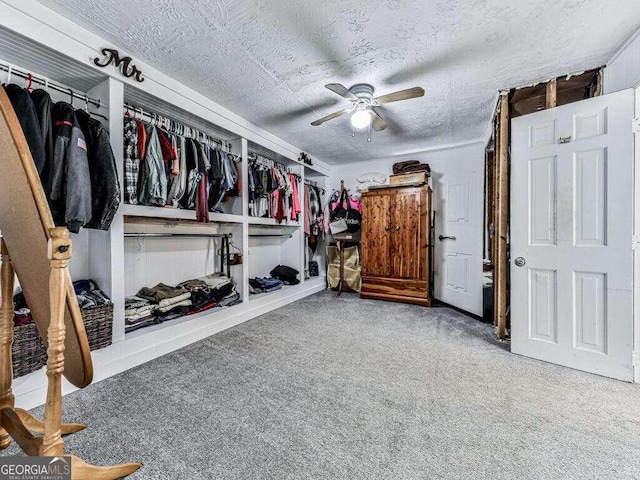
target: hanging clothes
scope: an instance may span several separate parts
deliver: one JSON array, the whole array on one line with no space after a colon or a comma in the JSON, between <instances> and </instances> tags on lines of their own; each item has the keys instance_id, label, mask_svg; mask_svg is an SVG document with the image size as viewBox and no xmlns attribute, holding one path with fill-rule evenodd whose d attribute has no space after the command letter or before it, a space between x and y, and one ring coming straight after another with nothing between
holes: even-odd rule
<instances>
[{"instance_id":1,"label":"hanging clothes","mask_svg":"<svg viewBox=\"0 0 640 480\"><path fill-rule=\"evenodd\" d=\"M50 198L53 175L54 141L53 138L53 128L51 114L53 103L49 94L44 90L38 89L31 92L31 98L35 108L39 123L41 135L45 156L45 163L43 169L40 173L40 176L47 198Z\"/></svg>"},{"instance_id":2,"label":"hanging clothes","mask_svg":"<svg viewBox=\"0 0 640 480\"><path fill-rule=\"evenodd\" d=\"M124 176L125 190L124 195L125 203L133 205L138 204L138 188L140 165L140 159L139 155L137 122L131 118L125 117L124 124L124 141L123 145L124 155Z\"/></svg>"},{"instance_id":3,"label":"hanging clothes","mask_svg":"<svg viewBox=\"0 0 640 480\"><path fill-rule=\"evenodd\" d=\"M107 130L99 121L91 118L90 114L82 110L77 110L76 114L79 126L82 131L87 144L87 155L91 185L92 211L91 220L84 226L91 228L108 231L120 203L120 187L115 159Z\"/></svg>"},{"instance_id":4,"label":"hanging clothes","mask_svg":"<svg viewBox=\"0 0 640 480\"><path fill-rule=\"evenodd\" d=\"M78 233L81 227L92 219L92 210L91 183L87 155L87 145L83 134L79 127L74 108L65 102L57 102L52 109L53 133L55 139L52 187L50 202L52 213L57 225L66 225L71 233Z\"/></svg>"},{"instance_id":5,"label":"hanging clothes","mask_svg":"<svg viewBox=\"0 0 640 480\"><path fill-rule=\"evenodd\" d=\"M9 84L4 87L6 93L13 107L22 128L34 162L39 175L41 175L45 166L46 157L41 134L37 111L30 95L26 90L15 84Z\"/></svg>"},{"instance_id":6,"label":"hanging clothes","mask_svg":"<svg viewBox=\"0 0 640 480\"><path fill-rule=\"evenodd\" d=\"M146 205L165 206L167 195L167 182L162 155L162 149L158 135L154 127L145 125L146 132L149 139L145 152L144 160L142 164L143 178L141 187L138 194L138 200L140 204Z\"/></svg>"}]
</instances>

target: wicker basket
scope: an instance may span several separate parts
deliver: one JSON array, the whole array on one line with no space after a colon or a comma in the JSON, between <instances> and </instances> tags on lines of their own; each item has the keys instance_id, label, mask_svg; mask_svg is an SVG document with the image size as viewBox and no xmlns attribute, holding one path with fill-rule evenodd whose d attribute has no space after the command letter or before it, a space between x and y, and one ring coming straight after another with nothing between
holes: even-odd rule
<instances>
[{"instance_id":1,"label":"wicker basket","mask_svg":"<svg viewBox=\"0 0 640 480\"><path fill-rule=\"evenodd\" d=\"M113 304L108 305L92 307L81 310L91 351L107 347L112 344L113 309Z\"/></svg>"},{"instance_id":2,"label":"wicker basket","mask_svg":"<svg viewBox=\"0 0 640 480\"><path fill-rule=\"evenodd\" d=\"M20 377L39 369L46 364L47 358L46 348L39 334L34 322L24 325L14 327L14 337L12 349L13 378ZM81 310L91 351L106 347L112 343L113 309L113 304L108 305L92 307Z\"/></svg>"},{"instance_id":3,"label":"wicker basket","mask_svg":"<svg viewBox=\"0 0 640 480\"><path fill-rule=\"evenodd\" d=\"M14 338L12 348L12 354L13 376L16 378L30 373L39 369L46 364L47 358L46 348L39 334L35 322L31 322L20 326L14 326Z\"/></svg>"}]
</instances>

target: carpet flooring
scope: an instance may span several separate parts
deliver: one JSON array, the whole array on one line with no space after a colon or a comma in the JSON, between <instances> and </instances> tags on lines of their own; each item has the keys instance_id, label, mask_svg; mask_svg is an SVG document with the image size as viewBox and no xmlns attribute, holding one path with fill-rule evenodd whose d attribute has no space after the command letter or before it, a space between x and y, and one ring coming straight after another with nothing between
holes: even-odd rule
<instances>
[{"instance_id":1,"label":"carpet flooring","mask_svg":"<svg viewBox=\"0 0 640 480\"><path fill-rule=\"evenodd\" d=\"M138 460L145 465L131 479L565 479L640 479L640 387L513 355L495 339L491 327L446 308L429 308L361 299L345 293L340 299L326 291L282 308L68 396L64 398L65 420L87 422L89 429L66 438L67 450L96 465Z\"/></svg>"}]
</instances>

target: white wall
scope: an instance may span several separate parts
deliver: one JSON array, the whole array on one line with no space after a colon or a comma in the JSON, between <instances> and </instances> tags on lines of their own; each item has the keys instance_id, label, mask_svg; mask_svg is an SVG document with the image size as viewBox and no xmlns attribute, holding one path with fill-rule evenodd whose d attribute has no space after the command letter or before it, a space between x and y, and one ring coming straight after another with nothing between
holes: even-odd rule
<instances>
[{"instance_id":1,"label":"white wall","mask_svg":"<svg viewBox=\"0 0 640 480\"><path fill-rule=\"evenodd\" d=\"M443 215L438 209L447 193L443 191L443 186L449 176L461 169L466 169L473 179L469 192L471 197L469 202L472 217L469 230L465 235L471 235L471 240L473 244L472 259L468 281L468 288L475 298L482 299L483 219L484 190L483 185L484 173L485 145L481 142L476 141L459 146L438 150L433 150L411 155L353 163L335 167L332 177L332 188L339 188L340 181L344 180L347 187L354 193L358 183L355 178L365 173L376 172L382 173L388 176L392 173L392 165L396 162L413 159L429 163L432 172L431 185L433 192L433 205L436 212L436 234L439 230L438 224L442 225ZM434 257L434 269L438 272L444 272L443 255L437 250L442 247L436 241L436 251ZM473 305L464 309L472 313L480 315L482 311L481 301L476 301Z\"/></svg>"},{"instance_id":2,"label":"white wall","mask_svg":"<svg viewBox=\"0 0 640 480\"><path fill-rule=\"evenodd\" d=\"M640 30L638 30L622 47L607 64L605 71L604 89L605 93L611 93L640 85Z\"/></svg>"}]
</instances>

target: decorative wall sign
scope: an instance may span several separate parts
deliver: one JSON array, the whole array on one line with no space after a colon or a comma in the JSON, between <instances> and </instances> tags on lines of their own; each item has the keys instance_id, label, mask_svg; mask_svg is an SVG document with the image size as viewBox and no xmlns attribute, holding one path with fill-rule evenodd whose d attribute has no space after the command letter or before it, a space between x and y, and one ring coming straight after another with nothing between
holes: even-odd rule
<instances>
[{"instance_id":1,"label":"decorative wall sign","mask_svg":"<svg viewBox=\"0 0 640 480\"><path fill-rule=\"evenodd\" d=\"M124 76L128 78L132 77L139 82L143 82L142 72L135 66L131 64L132 58L128 56L121 58L118 51L116 49L104 48L100 52L106 57L102 60L98 57L94 58L95 65L103 68L113 63L116 68L120 67L122 65L121 71Z\"/></svg>"}]
</instances>

